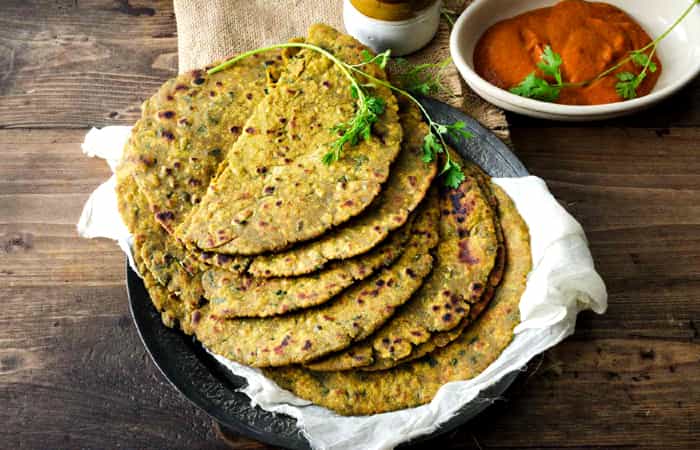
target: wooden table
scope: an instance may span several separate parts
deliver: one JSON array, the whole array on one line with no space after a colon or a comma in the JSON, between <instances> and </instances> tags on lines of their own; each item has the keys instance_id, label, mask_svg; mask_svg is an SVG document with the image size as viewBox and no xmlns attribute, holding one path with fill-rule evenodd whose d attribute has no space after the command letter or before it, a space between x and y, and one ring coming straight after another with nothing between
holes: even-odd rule
<instances>
[{"instance_id":1,"label":"wooden table","mask_svg":"<svg viewBox=\"0 0 700 450\"><path fill-rule=\"evenodd\" d=\"M171 2L4 0L0 5L0 302L0 446L4 448L226 448L213 431L211 420L181 397L165 382L144 351L129 315L124 284L124 257L112 241L78 239L75 226L87 195L110 174L105 162L83 156L79 145L88 127L131 123L138 118L140 102L176 71L176 31ZM575 335L531 363L507 394L476 420L431 445L452 448L699 448L700 434L700 79L664 104L644 114L613 122L567 125L511 117L513 143L529 170L547 180L553 192L586 228L598 269L608 285L610 305L607 315L581 314ZM243 437L232 440L237 448L264 447Z\"/></svg>"}]
</instances>

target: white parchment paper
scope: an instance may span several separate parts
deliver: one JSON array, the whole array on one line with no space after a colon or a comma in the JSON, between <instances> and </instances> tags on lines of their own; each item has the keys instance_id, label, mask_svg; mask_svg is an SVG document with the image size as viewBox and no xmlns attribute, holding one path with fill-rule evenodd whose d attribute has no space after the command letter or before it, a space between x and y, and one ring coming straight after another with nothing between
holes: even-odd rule
<instances>
[{"instance_id":1,"label":"white parchment paper","mask_svg":"<svg viewBox=\"0 0 700 450\"><path fill-rule=\"evenodd\" d=\"M488 368L474 379L448 383L441 388L431 403L416 408L365 417L342 417L322 407L313 405L278 387L258 370L241 365L216 355L217 360L234 373L247 378L248 386L242 390L251 398L251 402L269 411L284 413L296 418L298 426L315 449L390 449L401 443L432 431L452 417L460 409L474 400L479 393L513 371L522 370L533 357L562 341L574 331L577 313L588 308L601 314L607 309L607 295L604 283L595 270L584 232L579 223L563 209L550 193L544 181L536 176L519 178L500 178L494 179L510 196L530 229L533 266L520 305L521 322L516 329L515 339ZM131 238L117 210L114 175L93 192L86 204L78 224L79 235L90 238L104 237L116 240L131 260L130 246ZM87 155L105 158L113 170L121 154L131 127L106 127L100 130L93 129L86 136L82 149Z\"/></svg>"}]
</instances>

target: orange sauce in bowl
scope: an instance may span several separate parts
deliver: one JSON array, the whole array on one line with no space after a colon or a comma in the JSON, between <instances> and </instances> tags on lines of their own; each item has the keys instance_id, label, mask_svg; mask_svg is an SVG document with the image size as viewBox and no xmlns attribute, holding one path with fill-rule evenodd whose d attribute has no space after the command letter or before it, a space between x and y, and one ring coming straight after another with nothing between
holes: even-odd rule
<instances>
[{"instance_id":1,"label":"orange sauce in bowl","mask_svg":"<svg viewBox=\"0 0 700 450\"><path fill-rule=\"evenodd\" d=\"M564 82L581 83L592 79L626 57L630 51L641 48L652 41L650 36L625 12L610 4L578 0L564 0L552 7L537 9L497 23L489 28L482 36L476 46L474 54L474 69L482 78L503 89L509 89L517 85L532 72L552 83L554 79L546 76L536 67L547 44L561 56L563 62L561 69ZM637 74L642 70L630 60L614 72L600 79L579 87L566 87L561 90L557 103L575 105L592 105L618 102L624 100L616 91L615 86L619 81L615 74L626 71ZM637 96L646 95L652 90L661 73L661 64L655 54L652 60L657 66L656 72L647 71L646 77L637 89Z\"/></svg>"}]
</instances>

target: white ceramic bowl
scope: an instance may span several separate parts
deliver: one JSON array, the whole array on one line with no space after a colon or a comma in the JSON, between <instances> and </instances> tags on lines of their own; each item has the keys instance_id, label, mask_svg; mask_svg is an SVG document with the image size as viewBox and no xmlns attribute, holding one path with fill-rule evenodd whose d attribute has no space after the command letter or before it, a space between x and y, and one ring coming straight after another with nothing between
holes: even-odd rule
<instances>
[{"instance_id":1,"label":"white ceramic bowl","mask_svg":"<svg viewBox=\"0 0 700 450\"><path fill-rule=\"evenodd\" d=\"M539 101L518 96L491 84L479 76L473 69L473 54L476 43L487 28L499 21L536 8L555 5L556 0L478 0L465 10L456 22L450 38L451 55L457 68L469 86L484 99L506 110L538 118L567 121L584 121L610 118L624 115L647 108L676 92L700 73L700 6L696 6L680 25L659 44L658 54L663 66L662 74L652 92L647 96L612 104L584 106L562 105ZM603 0L626 11L653 37L659 36L675 21L690 4L692 0Z\"/></svg>"}]
</instances>

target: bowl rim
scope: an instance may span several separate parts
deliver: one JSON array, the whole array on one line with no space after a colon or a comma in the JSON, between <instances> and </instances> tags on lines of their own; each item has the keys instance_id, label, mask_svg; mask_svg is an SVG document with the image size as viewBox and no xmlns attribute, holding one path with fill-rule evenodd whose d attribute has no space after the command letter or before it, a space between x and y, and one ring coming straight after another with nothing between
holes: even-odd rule
<instances>
[{"instance_id":1,"label":"bowl rim","mask_svg":"<svg viewBox=\"0 0 700 450\"><path fill-rule=\"evenodd\" d=\"M458 38L465 24L474 13L488 3L488 0L477 0L464 10L455 23L450 35L450 52L453 61L467 83L474 85L474 89L483 91L505 103L514 105L520 108L547 114L555 114L561 116L597 116L612 115L623 112L645 108L675 93L700 74L700 64L677 79L671 84L659 90L637 98L620 102L600 105L564 105L531 99L513 94L490 83L476 73L460 50L460 43Z\"/></svg>"}]
</instances>

